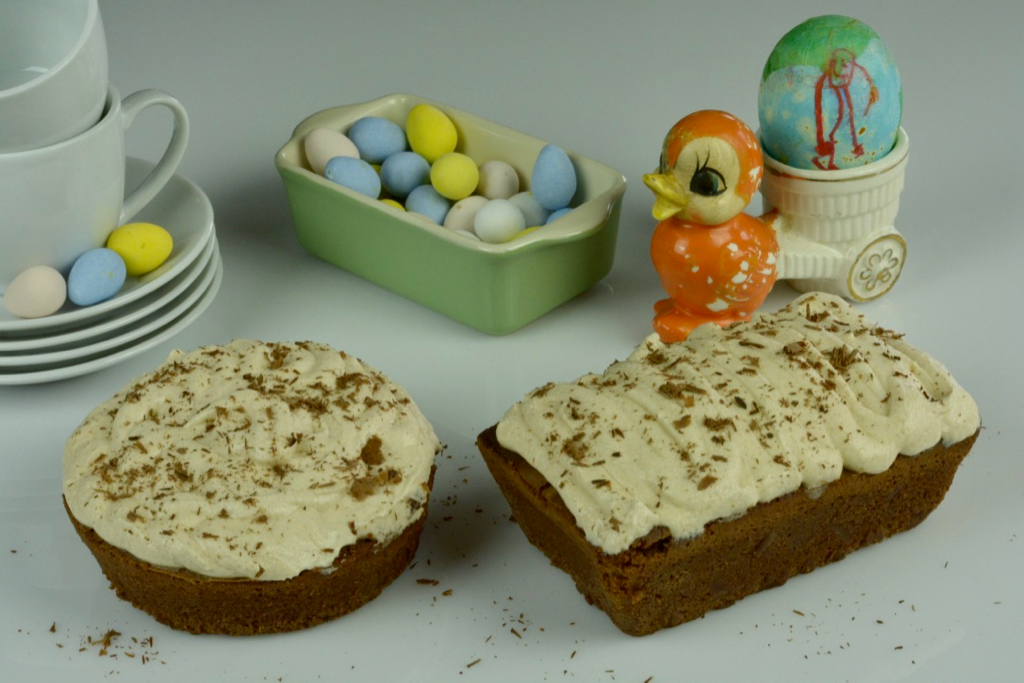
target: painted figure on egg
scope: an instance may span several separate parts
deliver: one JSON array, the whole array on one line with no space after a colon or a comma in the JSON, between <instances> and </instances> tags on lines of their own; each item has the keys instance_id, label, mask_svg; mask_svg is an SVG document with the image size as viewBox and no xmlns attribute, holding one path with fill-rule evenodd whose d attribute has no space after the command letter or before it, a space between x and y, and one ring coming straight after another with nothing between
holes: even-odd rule
<instances>
[{"instance_id":1,"label":"painted figure on egg","mask_svg":"<svg viewBox=\"0 0 1024 683\"><path fill-rule=\"evenodd\" d=\"M759 187L763 171L761 146L752 130L736 117L723 111L705 110L683 117L665 136L659 172L643 176L644 183L657 195L652 214L660 221L652 237L651 252L653 264L669 297L655 304L654 328L664 342L684 340L694 328L709 321L723 326L748 319L763 301L776 280L778 246L773 228L763 219L742 213Z\"/></svg>"},{"instance_id":2,"label":"painted figure on egg","mask_svg":"<svg viewBox=\"0 0 1024 683\"><path fill-rule=\"evenodd\" d=\"M814 165L823 170L838 170L835 163L836 143L836 134L845 121L849 130L853 157L860 157L864 155L865 150L858 140L857 114L850 91L854 78L859 74L866 80L869 87L868 101L862 112L862 116L867 116L872 106L878 101L879 92L869 72L857 62L853 53L845 48L839 48L830 53L829 60L815 86L816 151L820 156L813 159ZM826 88L834 94L836 107L835 122L828 134L825 133L825 114L823 106L823 95Z\"/></svg>"}]
</instances>

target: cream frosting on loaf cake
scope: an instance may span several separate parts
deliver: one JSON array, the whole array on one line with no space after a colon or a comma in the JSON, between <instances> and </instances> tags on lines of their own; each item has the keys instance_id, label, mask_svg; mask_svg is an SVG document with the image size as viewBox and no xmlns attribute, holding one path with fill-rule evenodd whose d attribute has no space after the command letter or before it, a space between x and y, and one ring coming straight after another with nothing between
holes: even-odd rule
<instances>
[{"instance_id":1,"label":"cream frosting on loaf cake","mask_svg":"<svg viewBox=\"0 0 1024 683\"><path fill-rule=\"evenodd\" d=\"M676 540L698 536L709 522L736 517L758 504L768 502L802 487L814 491L838 479L844 470L871 474L885 471L899 454L914 455L938 444L950 445L971 437L981 425L977 406L942 364L904 342L899 335L876 326L838 297L814 292L803 296L774 314L757 314L752 321L723 329L711 324L700 327L683 343L664 344L653 334L624 361L614 363L602 375L590 374L570 383L548 383L514 405L497 425L497 440L503 447L520 455L555 488L590 543L608 554L620 553L657 527L665 527Z\"/></svg>"},{"instance_id":2,"label":"cream frosting on loaf cake","mask_svg":"<svg viewBox=\"0 0 1024 683\"><path fill-rule=\"evenodd\" d=\"M207 577L284 580L311 568L328 571L341 550L364 538L386 544L423 516L435 454L441 449L434 431L404 389L358 359L323 345L307 342L292 344L237 340L226 345L172 353L165 365L137 380L91 412L66 443L64 454L64 498L75 519L112 545L156 566L185 569Z\"/></svg>"}]
</instances>

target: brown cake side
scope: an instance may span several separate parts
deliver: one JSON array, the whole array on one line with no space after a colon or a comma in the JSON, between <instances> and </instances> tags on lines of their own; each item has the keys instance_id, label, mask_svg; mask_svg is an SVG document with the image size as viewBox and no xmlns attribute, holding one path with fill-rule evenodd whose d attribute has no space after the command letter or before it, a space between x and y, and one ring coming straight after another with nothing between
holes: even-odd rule
<instances>
[{"instance_id":1,"label":"brown cake side","mask_svg":"<svg viewBox=\"0 0 1024 683\"><path fill-rule=\"evenodd\" d=\"M251 635L284 632L304 629L345 615L373 600L406 569L416 552L427 513L427 506L423 507L420 517L386 545L365 538L339 552L329 569L309 569L291 579L270 581L209 578L187 570L158 567L106 542L92 529L80 524L64 503L65 509L78 534L92 552L117 595L170 627L198 634Z\"/></svg>"},{"instance_id":2,"label":"brown cake side","mask_svg":"<svg viewBox=\"0 0 1024 683\"><path fill-rule=\"evenodd\" d=\"M838 480L812 493L803 488L767 503L759 504L738 518L709 523L701 535L687 540L673 540L663 527L634 542L626 551L611 555L590 544L553 486L522 457L500 446L493 426L479 435L477 445L528 540L543 551L555 566L569 573L588 602L602 609L624 633L641 636L694 619L711 610L725 607L748 595L785 583L791 577L844 558L848 553L918 525L941 502L961 461L971 449L978 433L946 448L939 444L915 456L899 456L889 469L878 474L861 474L845 471Z\"/></svg>"}]
</instances>

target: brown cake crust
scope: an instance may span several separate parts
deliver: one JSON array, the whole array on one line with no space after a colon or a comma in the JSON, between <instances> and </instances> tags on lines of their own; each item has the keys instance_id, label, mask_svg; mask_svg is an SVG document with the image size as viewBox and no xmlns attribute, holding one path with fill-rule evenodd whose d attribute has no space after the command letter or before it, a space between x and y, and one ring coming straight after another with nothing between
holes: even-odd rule
<instances>
[{"instance_id":1,"label":"brown cake crust","mask_svg":"<svg viewBox=\"0 0 1024 683\"><path fill-rule=\"evenodd\" d=\"M164 568L144 561L106 542L92 529L80 524L64 502L65 509L78 534L92 552L117 595L170 627L198 634L253 635L301 630L340 617L373 600L404 571L415 555L427 513L428 505L423 505L420 516L397 537L385 544L364 538L342 549L335 558L329 570L309 569L290 579L269 581L205 577L189 570Z\"/></svg>"},{"instance_id":2,"label":"brown cake crust","mask_svg":"<svg viewBox=\"0 0 1024 683\"><path fill-rule=\"evenodd\" d=\"M789 578L835 561L860 548L916 526L941 502L959 465L970 450L978 433L946 448L939 444L915 456L899 456L889 469L876 475L844 471L839 479L813 492L803 489L756 506L737 518L709 523L702 534L689 540L674 540L662 526L635 542L625 551L610 555L588 542L556 490L543 476L520 456L500 446L493 426L480 434L476 443L526 537L547 555L553 565L569 573L588 602L602 609L624 633L641 636L697 618L711 610L725 607L746 596L785 583Z\"/></svg>"}]
</instances>

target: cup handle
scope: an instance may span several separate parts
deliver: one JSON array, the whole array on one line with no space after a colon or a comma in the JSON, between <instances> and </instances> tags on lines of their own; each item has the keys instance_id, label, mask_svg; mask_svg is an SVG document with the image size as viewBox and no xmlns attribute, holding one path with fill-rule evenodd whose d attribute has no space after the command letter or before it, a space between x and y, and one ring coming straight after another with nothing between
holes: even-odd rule
<instances>
[{"instance_id":1,"label":"cup handle","mask_svg":"<svg viewBox=\"0 0 1024 683\"><path fill-rule=\"evenodd\" d=\"M179 101L165 92L155 89L145 89L126 96L122 101L122 110L123 128L126 133L139 113L150 106L159 105L167 107L172 113L174 120L174 129L168 145L159 161L146 178L123 201L119 225L128 221L156 196L173 175L184 154L189 135L189 123L186 111Z\"/></svg>"}]
</instances>

